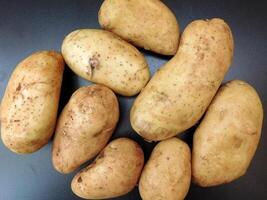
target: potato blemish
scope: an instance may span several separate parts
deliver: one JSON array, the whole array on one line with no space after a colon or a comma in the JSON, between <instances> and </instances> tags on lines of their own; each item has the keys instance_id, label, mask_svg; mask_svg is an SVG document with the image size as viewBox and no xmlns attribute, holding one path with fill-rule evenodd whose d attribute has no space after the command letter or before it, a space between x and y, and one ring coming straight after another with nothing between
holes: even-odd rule
<instances>
[{"instance_id":1,"label":"potato blemish","mask_svg":"<svg viewBox=\"0 0 267 200\"><path fill-rule=\"evenodd\" d=\"M93 72L95 68L96 70L99 66L100 62L99 60L100 54L94 54L93 56L89 58L89 66L87 67L88 71L87 74L90 75L91 78L93 76Z\"/></svg>"}]
</instances>

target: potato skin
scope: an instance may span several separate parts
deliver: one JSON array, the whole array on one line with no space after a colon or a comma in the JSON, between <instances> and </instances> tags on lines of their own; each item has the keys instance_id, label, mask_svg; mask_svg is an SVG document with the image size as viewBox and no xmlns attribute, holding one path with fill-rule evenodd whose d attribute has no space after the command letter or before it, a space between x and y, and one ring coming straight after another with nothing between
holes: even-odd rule
<instances>
[{"instance_id":1,"label":"potato skin","mask_svg":"<svg viewBox=\"0 0 267 200\"><path fill-rule=\"evenodd\" d=\"M260 138L263 119L263 108L259 97L256 91L248 84L243 81L235 80L229 82L221 87L208 109L202 122L195 132L193 140L192 167L192 173L194 182L201 186L205 187L218 185L230 182L245 174L255 153Z\"/></svg>"},{"instance_id":2,"label":"potato skin","mask_svg":"<svg viewBox=\"0 0 267 200\"><path fill-rule=\"evenodd\" d=\"M69 173L75 170L82 164L95 156L104 148L111 136L115 128L119 118L119 108L117 99L115 95L111 90L104 86L98 85L92 85L94 86L83 87L79 89L73 94L68 103L63 110L58 120L52 150L52 161L55 169L62 173Z\"/></svg>"},{"instance_id":3,"label":"potato skin","mask_svg":"<svg viewBox=\"0 0 267 200\"><path fill-rule=\"evenodd\" d=\"M99 14L99 22L102 27L107 30L115 33L127 41L131 42L135 45L160 54L167 55L174 55L177 51L179 39L179 26L175 16L169 8L162 2L158 0L127 0L129 1L121 0L105 0L100 9Z\"/></svg>"},{"instance_id":4,"label":"potato skin","mask_svg":"<svg viewBox=\"0 0 267 200\"><path fill-rule=\"evenodd\" d=\"M36 151L47 144L53 133L56 121L58 105L64 67L64 60L60 53L53 51L40 51L31 55L18 64L10 78L1 105L1 137L3 142L7 148L16 153L21 154L31 153Z\"/></svg>"},{"instance_id":5,"label":"potato skin","mask_svg":"<svg viewBox=\"0 0 267 200\"><path fill-rule=\"evenodd\" d=\"M150 75L147 63L143 55L132 45L124 41L114 34L108 31L92 29L83 29L81 30L77 30L69 34L64 40L62 46L62 53L65 60L69 67L78 75L90 81L105 85L117 93L126 96L132 96L140 92L140 91L147 83Z\"/></svg>"},{"instance_id":6,"label":"potato skin","mask_svg":"<svg viewBox=\"0 0 267 200\"><path fill-rule=\"evenodd\" d=\"M233 52L233 41L231 31L227 24L222 19L216 19L209 20L198 20L194 21L187 26L182 36L180 46L176 56L172 59L157 72L155 74L137 98L131 110L131 124L134 130L143 137L148 140L155 141L163 140L174 136L182 132L196 124L203 114L214 96L222 81L231 63Z\"/></svg>"},{"instance_id":7,"label":"potato skin","mask_svg":"<svg viewBox=\"0 0 267 200\"><path fill-rule=\"evenodd\" d=\"M189 148L187 144L180 140L176 138L172 138L161 142L157 144L152 153L148 161L143 170L139 183L139 191L141 196L143 200L160 200L164 199L173 200L183 200L188 192L190 186L191 176L191 153Z\"/></svg>"},{"instance_id":8,"label":"potato skin","mask_svg":"<svg viewBox=\"0 0 267 200\"><path fill-rule=\"evenodd\" d=\"M72 181L71 186L73 192L78 196L87 199L103 199L116 197L121 196L129 192L134 188L137 183L143 167L144 161L144 157L142 149L137 143L132 140L125 138L121 138L113 141L108 144L99 155L93 163L84 169L75 176Z\"/></svg>"}]
</instances>

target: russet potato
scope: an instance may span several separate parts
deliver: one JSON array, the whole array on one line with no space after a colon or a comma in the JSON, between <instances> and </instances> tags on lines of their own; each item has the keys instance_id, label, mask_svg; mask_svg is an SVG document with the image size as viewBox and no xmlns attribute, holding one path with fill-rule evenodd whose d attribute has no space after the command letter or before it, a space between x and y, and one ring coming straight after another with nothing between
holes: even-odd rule
<instances>
[{"instance_id":1,"label":"russet potato","mask_svg":"<svg viewBox=\"0 0 267 200\"><path fill-rule=\"evenodd\" d=\"M156 141L167 139L176 135L195 125L204 113L210 103L221 83L230 65L233 54L233 40L230 28L223 20L215 18L210 20L196 20L189 24L184 31L177 54L167 63L158 70L136 99L132 107L130 119L133 129L139 134L147 140Z\"/></svg>"},{"instance_id":2,"label":"russet potato","mask_svg":"<svg viewBox=\"0 0 267 200\"><path fill-rule=\"evenodd\" d=\"M64 67L64 60L60 53L53 51L40 51L29 56L17 65L10 78L1 104L1 137L3 142L7 148L16 153L23 154L35 152L46 144L47 144L53 133L56 121L61 86Z\"/></svg>"},{"instance_id":3,"label":"russet potato","mask_svg":"<svg viewBox=\"0 0 267 200\"><path fill-rule=\"evenodd\" d=\"M135 45L160 54L167 55L174 55L177 51L179 40L179 26L175 16L172 12L162 1L158 0L105 0L102 5L99 12L99 22L102 27L107 30L115 33L127 41L128 41Z\"/></svg>"},{"instance_id":4,"label":"russet potato","mask_svg":"<svg viewBox=\"0 0 267 200\"><path fill-rule=\"evenodd\" d=\"M244 81L235 80L229 82L221 87L208 109L200 125L195 132L193 140L192 163L192 173L194 182L203 187L214 186L230 182L245 174L255 153L260 138L263 119L263 110L260 98L254 88Z\"/></svg>"},{"instance_id":5,"label":"russet potato","mask_svg":"<svg viewBox=\"0 0 267 200\"><path fill-rule=\"evenodd\" d=\"M144 157L142 149L137 143L132 140L125 138L119 138L109 143L98 156L94 162L87 167L81 171L74 177L72 181L71 186L73 192L80 197L87 199L104 199L116 197L121 196L131 191L135 187L138 182L144 162Z\"/></svg>"},{"instance_id":6,"label":"russet potato","mask_svg":"<svg viewBox=\"0 0 267 200\"><path fill-rule=\"evenodd\" d=\"M79 88L72 96L60 115L56 128L52 151L52 158L53 164L56 170L62 173L69 173L78 168L82 164L95 156L104 148L111 136L117 124L119 116L119 107L117 99L115 95L111 90L104 86L98 85L93 85L91 86Z\"/></svg>"},{"instance_id":7,"label":"russet potato","mask_svg":"<svg viewBox=\"0 0 267 200\"><path fill-rule=\"evenodd\" d=\"M141 91L148 81L150 75L147 62L142 54L133 46L112 33L107 31L94 29L80 29L82 30L77 30L67 35L62 44L62 53L65 60L69 67L78 75L92 82L105 85L117 93L126 96L131 96L135 95Z\"/></svg>"}]
</instances>

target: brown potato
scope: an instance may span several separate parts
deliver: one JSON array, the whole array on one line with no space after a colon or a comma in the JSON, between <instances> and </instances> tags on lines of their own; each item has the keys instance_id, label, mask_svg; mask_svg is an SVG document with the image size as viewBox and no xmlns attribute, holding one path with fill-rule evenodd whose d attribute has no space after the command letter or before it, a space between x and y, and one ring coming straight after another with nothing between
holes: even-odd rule
<instances>
[{"instance_id":1,"label":"brown potato","mask_svg":"<svg viewBox=\"0 0 267 200\"><path fill-rule=\"evenodd\" d=\"M75 170L82 164L97 155L102 150L109 140L118 121L119 115L119 108L117 99L115 95L111 90L104 86L98 85L92 85L94 86L83 87L79 89L73 94L68 103L63 110L59 118L56 129L55 137L52 150L52 158L53 164L56 170L62 173L69 173Z\"/></svg>"},{"instance_id":2,"label":"brown potato","mask_svg":"<svg viewBox=\"0 0 267 200\"><path fill-rule=\"evenodd\" d=\"M141 196L143 200L183 200L188 192L190 186L191 176L191 153L189 148L187 144L180 140L176 138L172 138L161 142L157 144L152 153L148 161L143 170L139 183L139 191Z\"/></svg>"},{"instance_id":3,"label":"brown potato","mask_svg":"<svg viewBox=\"0 0 267 200\"><path fill-rule=\"evenodd\" d=\"M169 8L162 2L158 0L111 0L105 0L102 5L99 12L99 22L101 26L105 29L115 33L124 39L138 46L157 53L165 55L174 55L177 51L179 40L179 26L175 16Z\"/></svg>"},{"instance_id":4,"label":"brown potato","mask_svg":"<svg viewBox=\"0 0 267 200\"><path fill-rule=\"evenodd\" d=\"M230 182L245 174L255 153L260 138L263 119L263 108L259 97L256 91L248 84L242 81L234 80L221 87L208 109L206 115L194 134L192 160L192 173L194 182L201 186L205 187L218 185Z\"/></svg>"},{"instance_id":5,"label":"brown potato","mask_svg":"<svg viewBox=\"0 0 267 200\"><path fill-rule=\"evenodd\" d=\"M80 29L82 30L77 30L67 35L62 44L62 53L65 60L69 67L78 75L92 82L105 85L117 93L126 96L131 96L135 95L141 91L148 81L150 76L149 68L144 56L133 46L112 33L107 31L94 29Z\"/></svg>"},{"instance_id":6,"label":"brown potato","mask_svg":"<svg viewBox=\"0 0 267 200\"><path fill-rule=\"evenodd\" d=\"M204 113L210 103L221 83L230 65L233 54L233 40L230 28L222 19L212 19L210 20L197 20L189 24L186 28L182 36L180 46L176 56L161 68L152 78L136 99L132 108L130 118L133 129L139 134L147 140L155 141L163 140L174 136L195 125Z\"/></svg>"},{"instance_id":7,"label":"brown potato","mask_svg":"<svg viewBox=\"0 0 267 200\"><path fill-rule=\"evenodd\" d=\"M41 51L31 55L18 64L11 76L4 95L1 106L1 137L3 142L7 148L16 153L23 154L35 152L46 144L47 144L53 133L56 121L59 98L61 86L64 67L64 62L61 54L53 51Z\"/></svg>"},{"instance_id":8,"label":"brown potato","mask_svg":"<svg viewBox=\"0 0 267 200\"><path fill-rule=\"evenodd\" d=\"M121 196L129 192L134 188L137 183L143 167L144 161L144 157L143 152L140 146L135 142L129 139L125 138L121 138L113 141L109 143L99 155L93 163L84 169L75 176L72 181L71 186L73 192L80 197L87 199L103 199L116 197Z\"/></svg>"}]
</instances>

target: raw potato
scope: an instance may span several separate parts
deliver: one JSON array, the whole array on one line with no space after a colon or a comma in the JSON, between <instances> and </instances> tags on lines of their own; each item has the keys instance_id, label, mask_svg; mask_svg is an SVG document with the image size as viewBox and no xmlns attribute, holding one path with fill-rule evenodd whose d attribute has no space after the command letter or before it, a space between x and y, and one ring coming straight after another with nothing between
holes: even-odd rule
<instances>
[{"instance_id":1,"label":"raw potato","mask_svg":"<svg viewBox=\"0 0 267 200\"><path fill-rule=\"evenodd\" d=\"M1 137L3 142L7 148L16 153L23 154L35 152L46 144L47 144L53 133L56 121L59 98L61 86L64 67L64 63L62 55L54 51L43 51L34 53L18 64L11 76L4 95L1 106Z\"/></svg>"},{"instance_id":2,"label":"raw potato","mask_svg":"<svg viewBox=\"0 0 267 200\"><path fill-rule=\"evenodd\" d=\"M104 86L98 85L92 85L94 86L83 87L79 89L73 94L68 103L63 110L58 120L52 152L52 158L53 164L56 170L62 173L69 173L78 168L82 164L97 155L102 150L109 140L118 121L119 115L119 108L117 99L115 95L111 90Z\"/></svg>"},{"instance_id":3,"label":"raw potato","mask_svg":"<svg viewBox=\"0 0 267 200\"><path fill-rule=\"evenodd\" d=\"M155 147L151 155L149 160L145 166L140 179L139 184L139 191L141 196L143 200L183 200L188 192L190 186L191 176L191 153L189 148L187 144L176 138L172 138L161 142Z\"/></svg>"},{"instance_id":4,"label":"raw potato","mask_svg":"<svg viewBox=\"0 0 267 200\"><path fill-rule=\"evenodd\" d=\"M103 199L116 197L121 196L129 192L134 188L137 183L143 167L144 161L144 157L143 152L140 146L135 142L129 139L125 138L121 138L115 140L108 144L92 164L87 167L77 174L73 179L71 185L73 192L80 197L87 199Z\"/></svg>"},{"instance_id":5,"label":"raw potato","mask_svg":"<svg viewBox=\"0 0 267 200\"><path fill-rule=\"evenodd\" d=\"M162 2L158 0L111 0L105 0L100 9L99 14L99 22L101 26L105 29L115 33L122 37L124 39L136 45L160 54L167 55L174 55L177 51L179 39L179 26L176 19L174 15L168 7Z\"/></svg>"},{"instance_id":6,"label":"raw potato","mask_svg":"<svg viewBox=\"0 0 267 200\"><path fill-rule=\"evenodd\" d=\"M62 53L66 62L73 71L80 76L86 79L96 83L102 84L110 88L119 94L127 96L132 96L140 92L140 91L147 83L150 75L147 63L144 57L135 47L124 41L112 33L103 30L87 29L83 29L81 30L76 30L68 35L63 42L62 47Z\"/></svg>"},{"instance_id":7,"label":"raw potato","mask_svg":"<svg viewBox=\"0 0 267 200\"><path fill-rule=\"evenodd\" d=\"M248 84L242 81L234 80L221 87L211 104L203 120L194 135L193 143L192 168L193 180L201 186L205 187L218 185L230 182L245 174L255 153L260 138L263 119L263 110L260 98L255 90Z\"/></svg>"},{"instance_id":8,"label":"raw potato","mask_svg":"<svg viewBox=\"0 0 267 200\"><path fill-rule=\"evenodd\" d=\"M131 125L136 132L146 139L152 141L157 141L172 137L182 132L196 124L203 114L214 96L222 81L230 65L233 54L233 40L230 28L222 19L213 19L211 20L196 20L187 26L182 36L180 46L176 56L160 69L153 77L135 101L131 111Z\"/></svg>"}]
</instances>

